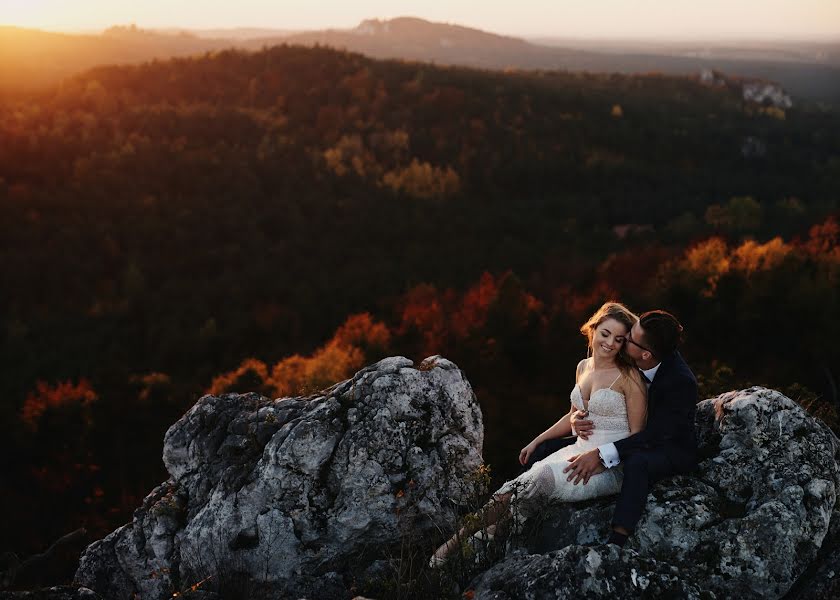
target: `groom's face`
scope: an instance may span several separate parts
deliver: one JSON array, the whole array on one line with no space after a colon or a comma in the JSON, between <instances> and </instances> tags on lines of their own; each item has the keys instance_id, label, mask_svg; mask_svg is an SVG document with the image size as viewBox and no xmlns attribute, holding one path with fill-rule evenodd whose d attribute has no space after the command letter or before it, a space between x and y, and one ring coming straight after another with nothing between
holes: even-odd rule
<instances>
[{"instance_id":1,"label":"groom's face","mask_svg":"<svg viewBox=\"0 0 840 600\"><path fill-rule=\"evenodd\" d=\"M644 350L642 347L647 347L645 340L644 331L640 323L636 322L633 326L627 340L626 347L626 353L638 363L645 362L645 358L650 358L650 353Z\"/></svg>"}]
</instances>

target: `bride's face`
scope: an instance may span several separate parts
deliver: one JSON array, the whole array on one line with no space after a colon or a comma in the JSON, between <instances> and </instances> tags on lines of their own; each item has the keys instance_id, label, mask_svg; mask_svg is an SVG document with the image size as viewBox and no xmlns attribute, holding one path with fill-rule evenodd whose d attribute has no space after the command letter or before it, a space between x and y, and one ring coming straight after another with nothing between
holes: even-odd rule
<instances>
[{"instance_id":1,"label":"bride's face","mask_svg":"<svg viewBox=\"0 0 840 600\"><path fill-rule=\"evenodd\" d=\"M625 325L613 318L608 318L599 324L595 329L591 343L593 356L604 358L615 358L624 346L628 331Z\"/></svg>"}]
</instances>

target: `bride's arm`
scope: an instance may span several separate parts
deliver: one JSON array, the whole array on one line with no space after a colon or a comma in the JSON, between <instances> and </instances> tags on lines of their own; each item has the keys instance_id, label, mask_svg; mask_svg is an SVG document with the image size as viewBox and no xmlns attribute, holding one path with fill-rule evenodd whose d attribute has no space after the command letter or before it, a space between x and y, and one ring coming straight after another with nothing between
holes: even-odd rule
<instances>
[{"instance_id":1,"label":"bride's arm","mask_svg":"<svg viewBox=\"0 0 840 600\"><path fill-rule=\"evenodd\" d=\"M550 439L567 436L571 434L571 430L570 417L575 408L573 407L568 414L564 416L553 425L535 438L520 451L519 461L522 466L526 465L530 457L539 445L543 442Z\"/></svg>"},{"instance_id":2,"label":"bride's arm","mask_svg":"<svg viewBox=\"0 0 840 600\"><path fill-rule=\"evenodd\" d=\"M569 412L560 419L553 425L536 437L520 451L519 460L520 464L525 465L532 454L540 444L547 440L562 437L568 436L572 434L571 417L576 410L573 404ZM577 383L586 364L587 358L579 362L576 369L576 374L575 381Z\"/></svg>"},{"instance_id":3,"label":"bride's arm","mask_svg":"<svg viewBox=\"0 0 840 600\"><path fill-rule=\"evenodd\" d=\"M553 425L538 436L531 442L535 447L546 440L553 439L559 437L564 437L572 434L571 419L572 415L576 410L573 404L568 414L564 416ZM576 368L576 374L575 381L578 383L587 363L587 359L583 359L578 364Z\"/></svg>"},{"instance_id":4,"label":"bride's arm","mask_svg":"<svg viewBox=\"0 0 840 600\"><path fill-rule=\"evenodd\" d=\"M631 435L643 430L645 428L647 415L647 390L638 372L634 368L631 372L625 384L625 397L629 426Z\"/></svg>"},{"instance_id":5,"label":"bride's arm","mask_svg":"<svg viewBox=\"0 0 840 600\"><path fill-rule=\"evenodd\" d=\"M571 433L571 426L570 419L574 410L574 406L570 411L549 428L536 437L532 442L537 445L547 440L570 435Z\"/></svg>"}]
</instances>

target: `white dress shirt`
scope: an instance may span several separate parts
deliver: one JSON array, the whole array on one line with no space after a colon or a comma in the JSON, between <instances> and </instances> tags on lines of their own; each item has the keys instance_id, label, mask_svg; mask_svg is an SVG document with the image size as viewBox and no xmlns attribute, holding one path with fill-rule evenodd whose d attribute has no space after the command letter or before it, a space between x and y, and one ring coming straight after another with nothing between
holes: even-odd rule
<instances>
[{"instance_id":1,"label":"white dress shirt","mask_svg":"<svg viewBox=\"0 0 840 600\"><path fill-rule=\"evenodd\" d=\"M602 445L598 449L601 461L606 467L611 468L619 464L620 460L619 455L614 443L610 443ZM648 380L645 387L649 388L661 364L659 363L652 368L645 370L640 370Z\"/></svg>"}]
</instances>

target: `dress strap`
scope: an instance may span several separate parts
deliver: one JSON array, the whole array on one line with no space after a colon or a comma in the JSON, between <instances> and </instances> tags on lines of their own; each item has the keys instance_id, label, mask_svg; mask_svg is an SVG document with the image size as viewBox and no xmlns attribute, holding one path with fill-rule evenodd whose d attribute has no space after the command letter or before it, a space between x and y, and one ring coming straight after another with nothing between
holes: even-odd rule
<instances>
[{"instance_id":1,"label":"dress strap","mask_svg":"<svg viewBox=\"0 0 840 600\"><path fill-rule=\"evenodd\" d=\"M619 373L619 374L614 381L610 384L609 389L612 389L613 385L617 382L620 377L621 377L622 373Z\"/></svg>"}]
</instances>

